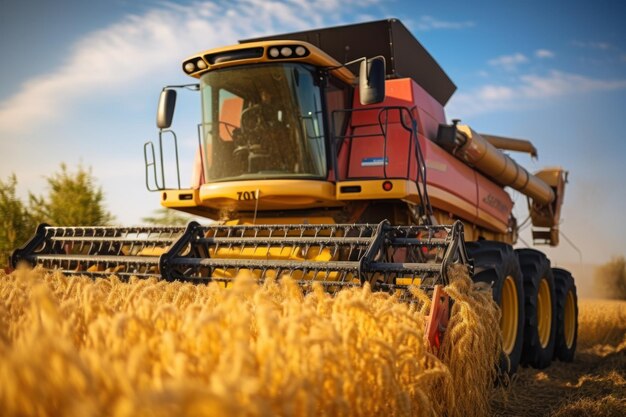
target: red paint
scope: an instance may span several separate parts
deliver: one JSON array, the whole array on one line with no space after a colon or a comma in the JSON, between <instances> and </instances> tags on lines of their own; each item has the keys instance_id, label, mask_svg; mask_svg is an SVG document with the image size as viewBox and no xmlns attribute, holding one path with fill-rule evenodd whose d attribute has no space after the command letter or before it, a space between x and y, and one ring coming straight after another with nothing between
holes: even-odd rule
<instances>
[{"instance_id":1,"label":"red paint","mask_svg":"<svg viewBox=\"0 0 626 417\"><path fill-rule=\"evenodd\" d=\"M430 347L437 351L440 347L446 332L450 315L449 308L449 297L441 285L436 285L433 292L433 296L431 302L430 312L426 319L425 332L425 336Z\"/></svg>"},{"instance_id":2,"label":"red paint","mask_svg":"<svg viewBox=\"0 0 626 417\"><path fill-rule=\"evenodd\" d=\"M390 178L417 179L417 161L412 149L411 138L408 131L402 127L401 118L405 118L405 123L409 124L408 112L416 119L420 146L426 163L428 185L436 187L457 197L467 203L468 211L463 212L463 219L472 222L478 221L480 213L487 213L501 223L498 229L507 224L512 208L511 199L504 189L470 167L440 147L435 142L439 125L446 123L444 108L422 88L410 79L386 80L386 100L378 105L366 106L360 105L358 91L355 92L355 107L348 130L348 138L342 143L338 153L337 180L344 180L366 178ZM399 106L407 110L402 112L398 111L381 112L381 108ZM387 138L386 145L381 129L381 122L386 131ZM384 156L387 162L383 168Z\"/></svg>"}]
</instances>

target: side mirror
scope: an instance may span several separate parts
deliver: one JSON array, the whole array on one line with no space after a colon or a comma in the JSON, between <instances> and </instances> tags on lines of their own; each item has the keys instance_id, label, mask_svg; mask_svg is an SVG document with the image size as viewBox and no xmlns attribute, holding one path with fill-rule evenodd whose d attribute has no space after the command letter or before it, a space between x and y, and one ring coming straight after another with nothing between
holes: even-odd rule
<instances>
[{"instance_id":1,"label":"side mirror","mask_svg":"<svg viewBox=\"0 0 626 417\"><path fill-rule=\"evenodd\" d=\"M171 126L174 113L175 106L176 100L176 91L171 89L165 89L161 92L158 105L157 116L157 127L160 129L165 129Z\"/></svg>"},{"instance_id":2,"label":"side mirror","mask_svg":"<svg viewBox=\"0 0 626 417\"><path fill-rule=\"evenodd\" d=\"M362 61L360 65L359 84L359 89L360 101L362 105L376 104L385 100L385 75L386 71L385 66L385 59L381 56L372 58Z\"/></svg>"}]
</instances>

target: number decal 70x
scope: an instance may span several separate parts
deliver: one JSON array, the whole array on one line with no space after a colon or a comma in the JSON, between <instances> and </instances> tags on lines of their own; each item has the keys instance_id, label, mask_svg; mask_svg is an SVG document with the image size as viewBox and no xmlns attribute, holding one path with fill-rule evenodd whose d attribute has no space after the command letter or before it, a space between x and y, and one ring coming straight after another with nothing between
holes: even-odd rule
<instances>
[{"instance_id":1,"label":"number decal 70x","mask_svg":"<svg viewBox=\"0 0 626 417\"><path fill-rule=\"evenodd\" d=\"M246 191L242 192L237 192L237 199L240 200L255 200L257 199L257 195L256 191Z\"/></svg>"}]
</instances>

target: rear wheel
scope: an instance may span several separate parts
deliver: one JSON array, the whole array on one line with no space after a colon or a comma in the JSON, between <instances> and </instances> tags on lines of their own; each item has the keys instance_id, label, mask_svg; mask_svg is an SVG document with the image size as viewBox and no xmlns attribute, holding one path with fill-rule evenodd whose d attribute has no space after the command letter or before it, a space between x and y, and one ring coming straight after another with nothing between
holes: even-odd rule
<instances>
[{"instance_id":1,"label":"rear wheel","mask_svg":"<svg viewBox=\"0 0 626 417\"><path fill-rule=\"evenodd\" d=\"M554 357L566 362L571 362L574 357L577 341L578 319L577 292L573 277L568 271L558 268L552 268L555 284L556 301L557 327Z\"/></svg>"},{"instance_id":2,"label":"rear wheel","mask_svg":"<svg viewBox=\"0 0 626 417\"><path fill-rule=\"evenodd\" d=\"M502 335L502 353L499 365L501 374L513 374L517 370L522 352L523 342L524 314L524 299L522 275L516 254L510 245L504 243L491 241L479 241L466 243L469 257L474 260L474 281L489 283L492 287L493 300L500 306L501 312L500 328Z\"/></svg>"},{"instance_id":3,"label":"rear wheel","mask_svg":"<svg viewBox=\"0 0 626 417\"><path fill-rule=\"evenodd\" d=\"M525 307L525 318L524 345L521 363L540 369L544 368L550 365L555 348L557 315L556 311L556 300L554 279L549 260L543 253L532 249L518 249L517 252L524 279Z\"/></svg>"}]
</instances>

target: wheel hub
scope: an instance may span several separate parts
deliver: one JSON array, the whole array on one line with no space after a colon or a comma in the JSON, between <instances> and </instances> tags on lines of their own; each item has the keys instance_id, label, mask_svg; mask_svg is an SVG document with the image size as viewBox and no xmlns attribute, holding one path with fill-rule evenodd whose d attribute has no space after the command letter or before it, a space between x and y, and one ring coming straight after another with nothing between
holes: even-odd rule
<instances>
[{"instance_id":1,"label":"wheel hub","mask_svg":"<svg viewBox=\"0 0 626 417\"><path fill-rule=\"evenodd\" d=\"M511 276L507 276L503 284L501 301L500 305L502 314L500 322L500 326L502 337L503 350L508 356L512 353L515 346L518 331L519 309L517 289L514 280Z\"/></svg>"},{"instance_id":2,"label":"wheel hub","mask_svg":"<svg viewBox=\"0 0 626 417\"><path fill-rule=\"evenodd\" d=\"M552 305L548 282L546 278L542 278L539 286L537 304L538 329L539 339L542 348L546 348L549 342L551 332L552 316Z\"/></svg>"}]
</instances>

